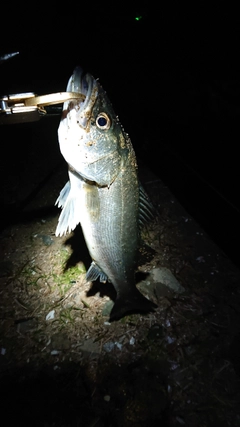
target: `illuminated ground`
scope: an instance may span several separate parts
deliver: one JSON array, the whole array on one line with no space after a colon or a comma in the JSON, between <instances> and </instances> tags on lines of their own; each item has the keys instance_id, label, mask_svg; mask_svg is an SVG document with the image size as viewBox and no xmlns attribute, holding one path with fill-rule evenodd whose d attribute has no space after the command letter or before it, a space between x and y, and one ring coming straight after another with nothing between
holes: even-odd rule
<instances>
[{"instance_id":1,"label":"illuminated ground","mask_svg":"<svg viewBox=\"0 0 240 427\"><path fill-rule=\"evenodd\" d=\"M186 291L179 295L166 290L158 293L149 291L148 296L158 304L157 312L144 316L136 314L110 324L101 311L114 293L110 286L86 284L84 273L90 262L80 229L65 238L56 238L55 233L59 211L51 209L66 179L66 167L60 164L23 208L20 215L13 215L14 210L9 210L9 222L1 231L1 270L0 287L1 301L0 354L1 416L8 421L8 425L47 426L153 426L238 426L240 422L240 367L239 363L240 313L239 272L178 203L160 179L140 165L140 177L161 215L143 235L146 246L139 267L142 273L150 271L155 267L167 267Z\"/></svg>"}]
</instances>

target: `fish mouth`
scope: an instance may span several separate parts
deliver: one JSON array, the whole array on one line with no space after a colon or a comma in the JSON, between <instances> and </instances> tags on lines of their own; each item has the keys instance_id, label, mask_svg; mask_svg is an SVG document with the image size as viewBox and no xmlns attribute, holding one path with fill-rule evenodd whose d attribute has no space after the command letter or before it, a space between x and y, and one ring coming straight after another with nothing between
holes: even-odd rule
<instances>
[{"instance_id":1,"label":"fish mouth","mask_svg":"<svg viewBox=\"0 0 240 427\"><path fill-rule=\"evenodd\" d=\"M72 103L70 108L74 108L77 113L77 119L79 126L85 129L87 128L91 115L92 109L96 101L98 93L97 83L91 74L85 73L81 67L77 66L74 70L73 74L70 78L67 87L67 91L80 93L85 96L84 101L77 101L76 103Z\"/></svg>"}]
</instances>

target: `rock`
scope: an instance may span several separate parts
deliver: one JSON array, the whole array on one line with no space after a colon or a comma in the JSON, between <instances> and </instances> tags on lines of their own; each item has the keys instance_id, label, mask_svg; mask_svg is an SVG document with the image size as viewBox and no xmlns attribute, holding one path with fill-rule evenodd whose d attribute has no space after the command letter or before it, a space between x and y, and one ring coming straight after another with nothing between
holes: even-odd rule
<instances>
[{"instance_id":1,"label":"rock","mask_svg":"<svg viewBox=\"0 0 240 427\"><path fill-rule=\"evenodd\" d=\"M34 237L36 237L42 240L42 241L45 246L49 246L53 244L54 242L54 240L50 237L52 236L42 234L38 234Z\"/></svg>"},{"instance_id":2,"label":"rock","mask_svg":"<svg viewBox=\"0 0 240 427\"><path fill-rule=\"evenodd\" d=\"M185 290L180 284L170 270L164 267L160 268L157 268L153 269L151 273L155 284L162 284L169 288L171 290L177 293L183 293Z\"/></svg>"},{"instance_id":3,"label":"rock","mask_svg":"<svg viewBox=\"0 0 240 427\"><path fill-rule=\"evenodd\" d=\"M46 320L48 321L49 320L53 320L55 316L55 310L51 310L46 316Z\"/></svg>"},{"instance_id":4,"label":"rock","mask_svg":"<svg viewBox=\"0 0 240 427\"><path fill-rule=\"evenodd\" d=\"M53 335L52 334L50 346L53 350L57 349L58 351L61 350L66 350L70 348L70 341L67 335L63 333L60 332Z\"/></svg>"},{"instance_id":5,"label":"rock","mask_svg":"<svg viewBox=\"0 0 240 427\"><path fill-rule=\"evenodd\" d=\"M111 300L110 300L106 302L102 310L102 315L105 316L109 316L114 304L115 303Z\"/></svg>"},{"instance_id":6,"label":"rock","mask_svg":"<svg viewBox=\"0 0 240 427\"><path fill-rule=\"evenodd\" d=\"M37 329L38 323L36 319L34 318L30 318L28 319L24 319L20 321L17 322L17 330L22 334L30 332Z\"/></svg>"},{"instance_id":7,"label":"rock","mask_svg":"<svg viewBox=\"0 0 240 427\"><path fill-rule=\"evenodd\" d=\"M90 339L84 341L82 345L78 347L81 352L83 357L87 358L91 357L95 357L96 355L100 353L99 344L99 342L95 342L94 338L90 338Z\"/></svg>"},{"instance_id":8,"label":"rock","mask_svg":"<svg viewBox=\"0 0 240 427\"><path fill-rule=\"evenodd\" d=\"M143 292L150 299L157 295L159 297L167 296L171 296L171 292L182 293L186 290L180 285L180 284L173 274L172 274L170 270L164 267L159 268L155 268L149 272L146 280L141 281L138 285L139 290Z\"/></svg>"}]
</instances>

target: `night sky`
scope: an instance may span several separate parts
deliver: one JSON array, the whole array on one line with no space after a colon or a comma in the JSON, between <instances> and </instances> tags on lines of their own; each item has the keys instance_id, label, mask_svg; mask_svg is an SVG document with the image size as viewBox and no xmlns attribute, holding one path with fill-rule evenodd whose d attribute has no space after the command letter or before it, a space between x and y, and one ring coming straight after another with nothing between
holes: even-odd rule
<instances>
[{"instance_id":1,"label":"night sky","mask_svg":"<svg viewBox=\"0 0 240 427\"><path fill-rule=\"evenodd\" d=\"M211 9L206 7L205 2L199 2L191 8L175 2L164 5L160 5L158 9L142 5L138 10L133 7L118 6L114 3L109 6L105 3L96 7L78 2L78 5L53 10L45 3L40 4L31 11L29 8L25 11L20 3L12 8L6 6L5 18L2 24L1 51L20 51L23 62L22 66L17 66L14 83L20 84L25 74L35 84L39 85L38 79L42 78L42 83L54 79L56 84L69 75L69 71L78 63L87 68L95 75L105 76L109 86L116 85L116 78L134 73L143 78L152 75L158 79L163 71L175 76L184 73L190 73L200 78L221 77L238 77L238 62L239 22L237 12L217 5ZM145 80L143 88L149 89L149 83ZM117 82L122 86L124 82Z\"/></svg>"}]
</instances>

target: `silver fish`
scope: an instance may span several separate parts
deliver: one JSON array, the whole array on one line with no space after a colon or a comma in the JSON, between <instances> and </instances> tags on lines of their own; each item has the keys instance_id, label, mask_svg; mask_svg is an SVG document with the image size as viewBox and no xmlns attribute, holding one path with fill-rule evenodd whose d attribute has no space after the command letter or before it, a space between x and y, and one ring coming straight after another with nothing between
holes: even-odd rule
<instances>
[{"instance_id":1,"label":"silver fish","mask_svg":"<svg viewBox=\"0 0 240 427\"><path fill-rule=\"evenodd\" d=\"M138 180L136 157L129 137L124 131L103 88L89 73L85 74L81 68L77 67L68 82L67 91L78 92L86 96L85 100L74 100L64 103L62 117L58 131L58 135L61 152L69 167L69 180L61 192L56 202L62 209L55 235L62 235L73 230L80 222L88 249L92 259L92 263L86 275L87 281L95 281L98 277L101 282L110 281L116 290L116 299L110 315L110 320L118 319L131 312L150 312L157 306L142 295L135 286L135 273L139 240L139 225L152 214L148 198Z\"/></svg>"}]
</instances>

